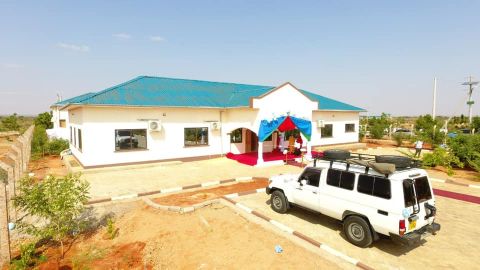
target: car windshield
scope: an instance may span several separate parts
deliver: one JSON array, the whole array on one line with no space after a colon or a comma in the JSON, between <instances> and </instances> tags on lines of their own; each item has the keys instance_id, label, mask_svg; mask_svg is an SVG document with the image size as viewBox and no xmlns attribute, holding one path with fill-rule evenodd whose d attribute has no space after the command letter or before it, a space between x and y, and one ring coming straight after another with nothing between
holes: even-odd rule
<instances>
[{"instance_id":1,"label":"car windshield","mask_svg":"<svg viewBox=\"0 0 480 270\"><path fill-rule=\"evenodd\" d=\"M405 203L405 207L409 207L415 205L418 200L418 204L432 199L432 196L429 183L427 177L423 176L418 178L412 179L405 179L403 182L404 197ZM415 196L416 193L416 198Z\"/></svg>"}]
</instances>

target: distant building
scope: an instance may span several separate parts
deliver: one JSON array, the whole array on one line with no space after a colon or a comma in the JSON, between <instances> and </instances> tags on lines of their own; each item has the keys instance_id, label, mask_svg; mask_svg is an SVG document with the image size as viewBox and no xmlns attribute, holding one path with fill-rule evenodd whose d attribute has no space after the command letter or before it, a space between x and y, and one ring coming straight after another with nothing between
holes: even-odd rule
<instances>
[{"instance_id":1,"label":"distant building","mask_svg":"<svg viewBox=\"0 0 480 270\"><path fill-rule=\"evenodd\" d=\"M54 126L54 130L70 141L70 148L73 154L85 168L93 167L169 160L213 157L231 152L233 153L258 152L258 164L263 162L262 153L270 151L278 147L277 137L280 132L275 132L263 141L259 141L258 136L261 120L267 121L289 115L299 119L307 120L311 127L311 141L304 140L309 155L312 146L349 143L358 142L359 114L363 109L296 88L289 82L276 87L156 77L142 76L96 93L90 93L57 103L52 105Z\"/></svg>"}]
</instances>

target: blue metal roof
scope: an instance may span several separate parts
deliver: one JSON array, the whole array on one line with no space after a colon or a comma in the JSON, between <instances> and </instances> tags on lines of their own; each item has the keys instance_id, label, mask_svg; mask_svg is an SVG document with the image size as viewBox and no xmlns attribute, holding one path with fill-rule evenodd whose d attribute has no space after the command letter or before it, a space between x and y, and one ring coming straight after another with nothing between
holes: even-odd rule
<instances>
[{"instance_id":1,"label":"blue metal roof","mask_svg":"<svg viewBox=\"0 0 480 270\"><path fill-rule=\"evenodd\" d=\"M250 102L250 98L260 96L274 89L276 87L269 86L253 85L181 79L159 77L141 76L124 83L111 87L99 92L87 94L63 101L62 104L96 105L140 106L177 107L200 107L223 108L248 107ZM357 111L364 111L363 109L324 97L307 91L300 90L311 99L319 102L319 110L334 110Z\"/></svg>"},{"instance_id":2,"label":"blue metal roof","mask_svg":"<svg viewBox=\"0 0 480 270\"><path fill-rule=\"evenodd\" d=\"M90 93L83 94L72 98L60 101L53 104L53 106L62 106L67 104L76 103L77 103L97 93L93 92L90 92Z\"/></svg>"}]
</instances>

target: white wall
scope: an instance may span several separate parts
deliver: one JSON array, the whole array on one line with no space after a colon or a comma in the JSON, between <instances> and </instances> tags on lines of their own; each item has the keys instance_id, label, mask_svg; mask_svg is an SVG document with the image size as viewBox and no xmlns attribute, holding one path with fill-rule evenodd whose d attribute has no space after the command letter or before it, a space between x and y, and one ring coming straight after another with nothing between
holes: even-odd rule
<instances>
[{"instance_id":1,"label":"white wall","mask_svg":"<svg viewBox=\"0 0 480 270\"><path fill-rule=\"evenodd\" d=\"M347 143L358 142L359 122L359 112L347 112L325 111L314 111L312 119L312 145L316 146L321 145L325 145ZM323 120L324 124L333 124L333 137L329 138L321 138L321 130L318 126L318 120ZM345 132L345 124L351 124L355 124L355 132Z\"/></svg>"},{"instance_id":2,"label":"white wall","mask_svg":"<svg viewBox=\"0 0 480 270\"><path fill-rule=\"evenodd\" d=\"M74 148L73 152L80 160L84 166L88 166L167 159L222 154L222 148L219 130L211 130L209 121L220 121L220 110L214 109L161 108L89 107L84 107L81 112L75 116L82 121L82 125L77 125L75 119L71 118L71 126L81 128L83 133L83 154ZM162 123L162 132L147 132L147 150L115 151L115 129L147 129L148 119L159 119ZM209 127L209 146L202 146L188 147L184 146L184 131L185 127Z\"/></svg>"},{"instance_id":3,"label":"white wall","mask_svg":"<svg viewBox=\"0 0 480 270\"><path fill-rule=\"evenodd\" d=\"M53 128L51 129L47 129L47 133L50 139L51 138L57 138L68 139L69 133L68 135L68 130L69 129L60 127L60 120L65 120L66 122L66 126L67 128L69 124L68 115L68 111L64 110L59 110L60 107L56 106L52 108L52 117L51 121L53 124Z\"/></svg>"}]
</instances>

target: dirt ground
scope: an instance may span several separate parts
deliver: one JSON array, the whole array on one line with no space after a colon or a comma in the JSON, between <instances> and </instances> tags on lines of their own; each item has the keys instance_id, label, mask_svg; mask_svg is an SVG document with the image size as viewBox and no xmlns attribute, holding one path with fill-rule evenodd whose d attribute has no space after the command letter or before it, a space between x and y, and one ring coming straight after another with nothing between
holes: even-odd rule
<instances>
[{"instance_id":1,"label":"dirt ground","mask_svg":"<svg viewBox=\"0 0 480 270\"><path fill-rule=\"evenodd\" d=\"M59 156L46 156L36 160L31 160L28 166L28 171L34 173L34 178L39 180L44 179L48 175L60 176L64 176L68 174L68 171L63 162Z\"/></svg>"},{"instance_id":2,"label":"dirt ground","mask_svg":"<svg viewBox=\"0 0 480 270\"><path fill-rule=\"evenodd\" d=\"M188 192L169 195L156 198L154 201L155 202L162 205L175 206L188 206L196 204L201 202L218 198L224 195L229 194L246 191L249 191L261 188L265 188L268 184L268 180L264 179L256 179L250 182L236 183L228 185Z\"/></svg>"},{"instance_id":3,"label":"dirt ground","mask_svg":"<svg viewBox=\"0 0 480 270\"><path fill-rule=\"evenodd\" d=\"M336 264L295 244L289 240L265 229L258 225L247 220L228 207L221 204L217 204L203 208L188 214L181 214L154 209L139 202L129 202L134 205L133 210L116 219L115 226L118 230L118 235L113 239L108 239L105 228L100 229L97 233L87 238L78 240L66 254L65 259L58 264L58 249L49 249L48 254L48 261L39 266L40 269L174 269L297 269L301 265L303 269L340 269ZM281 245L283 253L275 253L275 245Z\"/></svg>"}]
</instances>

